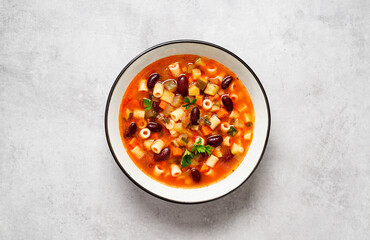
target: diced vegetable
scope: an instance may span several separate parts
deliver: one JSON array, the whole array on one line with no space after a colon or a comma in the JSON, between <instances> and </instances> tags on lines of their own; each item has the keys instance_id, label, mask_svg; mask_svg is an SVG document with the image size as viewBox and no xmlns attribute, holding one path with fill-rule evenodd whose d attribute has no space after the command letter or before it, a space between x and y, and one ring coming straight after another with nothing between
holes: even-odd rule
<instances>
[{"instance_id":1,"label":"diced vegetable","mask_svg":"<svg viewBox=\"0 0 370 240\"><path fill-rule=\"evenodd\" d=\"M194 69L193 68L192 73L193 80L196 80L200 78L201 74L201 73L200 69Z\"/></svg>"},{"instance_id":2,"label":"diced vegetable","mask_svg":"<svg viewBox=\"0 0 370 240\"><path fill-rule=\"evenodd\" d=\"M189 64L188 65L187 69L187 73L190 73L188 74L192 73L193 68L194 70L195 65L191 63Z\"/></svg>"},{"instance_id":3,"label":"diced vegetable","mask_svg":"<svg viewBox=\"0 0 370 240\"><path fill-rule=\"evenodd\" d=\"M127 121L128 120L133 116L133 113L130 109L126 109L126 111L123 117L123 119Z\"/></svg>"},{"instance_id":4,"label":"diced vegetable","mask_svg":"<svg viewBox=\"0 0 370 240\"><path fill-rule=\"evenodd\" d=\"M213 131L221 122L219 118L215 115L213 115L210 119L211 124L210 127Z\"/></svg>"},{"instance_id":5,"label":"diced vegetable","mask_svg":"<svg viewBox=\"0 0 370 240\"><path fill-rule=\"evenodd\" d=\"M251 138L251 132L247 132L246 134L245 132L244 139L246 140L250 140Z\"/></svg>"},{"instance_id":6,"label":"diced vegetable","mask_svg":"<svg viewBox=\"0 0 370 240\"><path fill-rule=\"evenodd\" d=\"M197 86L193 85L191 87L190 85L189 92L189 96L196 96L200 94L200 90Z\"/></svg>"},{"instance_id":7,"label":"diced vegetable","mask_svg":"<svg viewBox=\"0 0 370 240\"><path fill-rule=\"evenodd\" d=\"M222 155L221 148L220 147L216 147L213 152L212 154L219 158L221 158L223 154Z\"/></svg>"},{"instance_id":8,"label":"diced vegetable","mask_svg":"<svg viewBox=\"0 0 370 240\"><path fill-rule=\"evenodd\" d=\"M173 155L176 156L182 156L183 151L182 150L181 148L174 148L173 151Z\"/></svg>"},{"instance_id":9,"label":"diced vegetable","mask_svg":"<svg viewBox=\"0 0 370 240\"><path fill-rule=\"evenodd\" d=\"M244 149L241 145L234 143L231 148L231 152L233 155L242 154L244 151Z\"/></svg>"},{"instance_id":10,"label":"diced vegetable","mask_svg":"<svg viewBox=\"0 0 370 240\"><path fill-rule=\"evenodd\" d=\"M216 112L220 109L220 105L217 101L216 103L214 103L211 109L212 112Z\"/></svg>"},{"instance_id":11,"label":"diced vegetable","mask_svg":"<svg viewBox=\"0 0 370 240\"><path fill-rule=\"evenodd\" d=\"M196 98L196 104L200 106L202 106L203 102L203 95L197 95Z\"/></svg>"},{"instance_id":12,"label":"diced vegetable","mask_svg":"<svg viewBox=\"0 0 370 240\"><path fill-rule=\"evenodd\" d=\"M212 133L212 131L210 127L208 126L204 126L206 125L202 126L201 130L204 135L206 136Z\"/></svg>"},{"instance_id":13,"label":"diced vegetable","mask_svg":"<svg viewBox=\"0 0 370 240\"><path fill-rule=\"evenodd\" d=\"M159 106L161 109L165 109L168 104L169 103L167 103L163 101L161 101L159 105Z\"/></svg>"},{"instance_id":14,"label":"diced vegetable","mask_svg":"<svg viewBox=\"0 0 370 240\"><path fill-rule=\"evenodd\" d=\"M245 113L244 116L245 122L251 122L251 118L250 118L249 114Z\"/></svg>"},{"instance_id":15,"label":"diced vegetable","mask_svg":"<svg viewBox=\"0 0 370 240\"><path fill-rule=\"evenodd\" d=\"M177 132L181 133L185 131L184 130L183 126L181 122L177 123L176 124L175 122L174 127L173 129Z\"/></svg>"},{"instance_id":16,"label":"diced vegetable","mask_svg":"<svg viewBox=\"0 0 370 240\"><path fill-rule=\"evenodd\" d=\"M148 118L153 118L157 116L158 114L158 112L156 111L152 108L146 111L145 112L145 117Z\"/></svg>"},{"instance_id":17,"label":"diced vegetable","mask_svg":"<svg viewBox=\"0 0 370 240\"><path fill-rule=\"evenodd\" d=\"M195 65L200 66L204 66L205 64L202 58L199 58L195 61Z\"/></svg>"},{"instance_id":18,"label":"diced vegetable","mask_svg":"<svg viewBox=\"0 0 370 240\"><path fill-rule=\"evenodd\" d=\"M207 84L207 80L203 78L199 78L196 84L196 85L200 90L204 90L206 88Z\"/></svg>"},{"instance_id":19,"label":"diced vegetable","mask_svg":"<svg viewBox=\"0 0 370 240\"><path fill-rule=\"evenodd\" d=\"M175 107L180 107L184 100L184 98L180 95L176 95L173 99L172 103L170 104Z\"/></svg>"},{"instance_id":20,"label":"diced vegetable","mask_svg":"<svg viewBox=\"0 0 370 240\"><path fill-rule=\"evenodd\" d=\"M166 107L162 112L162 114L165 116L171 115L169 114L175 110L175 108L174 107L169 104L168 103Z\"/></svg>"},{"instance_id":21,"label":"diced vegetable","mask_svg":"<svg viewBox=\"0 0 370 240\"><path fill-rule=\"evenodd\" d=\"M189 142L189 139L187 134L181 134L177 141L180 146L187 146Z\"/></svg>"},{"instance_id":22,"label":"diced vegetable","mask_svg":"<svg viewBox=\"0 0 370 240\"><path fill-rule=\"evenodd\" d=\"M133 148L139 144L139 142L136 137L135 137L131 139L128 144L131 148Z\"/></svg>"},{"instance_id":23,"label":"diced vegetable","mask_svg":"<svg viewBox=\"0 0 370 240\"><path fill-rule=\"evenodd\" d=\"M219 118L223 118L227 116L228 114L228 113L224 108L220 108L216 114L217 114Z\"/></svg>"},{"instance_id":24,"label":"diced vegetable","mask_svg":"<svg viewBox=\"0 0 370 240\"><path fill-rule=\"evenodd\" d=\"M214 102L215 101L219 100L220 98L219 94L215 94L215 95L208 98L212 99L210 100Z\"/></svg>"},{"instance_id":25,"label":"diced vegetable","mask_svg":"<svg viewBox=\"0 0 370 240\"><path fill-rule=\"evenodd\" d=\"M217 78L210 78L209 81L215 84L219 85L220 83L219 79Z\"/></svg>"},{"instance_id":26,"label":"diced vegetable","mask_svg":"<svg viewBox=\"0 0 370 240\"><path fill-rule=\"evenodd\" d=\"M209 167L204 163L203 163L201 168L200 171L200 172L205 173L203 172L208 172L210 168L211 167Z\"/></svg>"},{"instance_id":27,"label":"diced vegetable","mask_svg":"<svg viewBox=\"0 0 370 240\"><path fill-rule=\"evenodd\" d=\"M175 92L177 89L177 82L175 80L172 79L165 81L163 84L167 90L171 92Z\"/></svg>"},{"instance_id":28,"label":"diced vegetable","mask_svg":"<svg viewBox=\"0 0 370 240\"><path fill-rule=\"evenodd\" d=\"M219 86L213 83L209 83L204 91L204 93L205 93L212 96L216 94L218 92L219 88Z\"/></svg>"}]
</instances>

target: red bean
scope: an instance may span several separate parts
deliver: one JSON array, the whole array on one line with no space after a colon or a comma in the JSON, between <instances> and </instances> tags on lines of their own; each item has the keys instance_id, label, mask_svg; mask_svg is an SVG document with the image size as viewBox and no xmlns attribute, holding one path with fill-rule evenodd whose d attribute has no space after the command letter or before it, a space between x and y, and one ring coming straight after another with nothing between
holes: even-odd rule
<instances>
[{"instance_id":1,"label":"red bean","mask_svg":"<svg viewBox=\"0 0 370 240\"><path fill-rule=\"evenodd\" d=\"M177 80L178 87L177 89L180 94L184 97L188 95L188 78L183 74L179 76Z\"/></svg>"},{"instance_id":2,"label":"red bean","mask_svg":"<svg viewBox=\"0 0 370 240\"><path fill-rule=\"evenodd\" d=\"M227 89L233 80L233 77L229 76L227 76L222 80L221 87L223 89Z\"/></svg>"},{"instance_id":3,"label":"red bean","mask_svg":"<svg viewBox=\"0 0 370 240\"><path fill-rule=\"evenodd\" d=\"M158 124L160 123L154 122L150 122L147 124L147 128L153 132L160 132L162 129L162 125Z\"/></svg>"},{"instance_id":4,"label":"red bean","mask_svg":"<svg viewBox=\"0 0 370 240\"><path fill-rule=\"evenodd\" d=\"M125 129L124 137L127 138L131 137L137 130L137 126L136 123L132 122L126 130Z\"/></svg>"},{"instance_id":5,"label":"red bean","mask_svg":"<svg viewBox=\"0 0 370 240\"><path fill-rule=\"evenodd\" d=\"M213 136L209 136L207 139L207 144L211 145L212 146L218 146L222 143L223 139L221 135L211 135Z\"/></svg>"},{"instance_id":6,"label":"red bean","mask_svg":"<svg viewBox=\"0 0 370 240\"><path fill-rule=\"evenodd\" d=\"M233 103L231 99L228 95L223 95L222 98L222 102L226 110L230 112L233 110Z\"/></svg>"},{"instance_id":7,"label":"red bean","mask_svg":"<svg viewBox=\"0 0 370 240\"><path fill-rule=\"evenodd\" d=\"M157 73L152 73L149 77L147 81L147 85L148 89L150 89L154 88L154 87L156 83L159 79L159 74Z\"/></svg>"},{"instance_id":8,"label":"red bean","mask_svg":"<svg viewBox=\"0 0 370 240\"><path fill-rule=\"evenodd\" d=\"M190 117L192 126L193 125L199 125L200 111L198 107L194 107L191 112L191 116Z\"/></svg>"},{"instance_id":9,"label":"red bean","mask_svg":"<svg viewBox=\"0 0 370 240\"><path fill-rule=\"evenodd\" d=\"M157 161L163 161L169 158L171 152L169 148L164 148L164 150L163 148L159 154L155 154L154 156L154 160Z\"/></svg>"},{"instance_id":10,"label":"red bean","mask_svg":"<svg viewBox=\"0 0 370 240\"><path fill-rule=\"evenodd\" d=\"M222 159L224 161L229 161L235 156L229 152L230 153L225 154Z\"/></svg>"},{"instance_id":11,"label":"red bean","mask_svg":"<svg viewBox=\"0 0 370 240\"><path fill-rule=\"evenodd\" d=\"M194 168L192 168L191 171L191 175L194 181L198 183L199 181L200 183L201 178L201 174L198 169Z\"/></svg>"}]
</instances>

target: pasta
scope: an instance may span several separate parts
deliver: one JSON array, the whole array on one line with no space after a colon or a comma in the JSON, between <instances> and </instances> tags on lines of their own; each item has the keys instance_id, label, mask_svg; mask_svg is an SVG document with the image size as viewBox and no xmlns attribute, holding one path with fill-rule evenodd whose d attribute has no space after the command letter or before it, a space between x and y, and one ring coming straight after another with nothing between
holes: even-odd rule
<instances>
[{"instance_id":1,"label":"pasta","mask_svg":"<svg viewBox=\"0 0 370 240\"><path fill-rule=\"evenodd\" d=\"M150 137L151 133L151 132L148 128L144 128L140 131L139 135L142 139L146 139Z\"/></svg>"},{"instance_id":2,"label":"pasta","mask_svg":"<svg viewBox=\"0 0 370 240\"><path fill-rule=\"evenodd\" d=\"M157 98L161 98L164 92L164 85L160 83L156 83L153 90L153 96Z\"/></svg>"},{"instance_id":3,"label":"pasta","mask_svg":"<svg viewBox=\"0 0 370 240\"><path fill-rule=\"evenodd\" d=\"M180 120L183 116L185 112L184 111L181 107L179 108L178 108L170 114L173 121L176 122Z\"/></svg>"},{"instance_id":4,"label":"pasta","mask_svg":"<svg viewBox=\"0 0 370 240\"><path fill-rule=\"evenodd\" d=\"M141 81L140 79L138 91L141 92L148 92L147 84L147 80L146 79L142 79Z\"/></svg>"},{"instance_id":5,"label":"pasta","mask_svg":"<svg viewBox=\"0 0 370 240\"><path fill-rule=\"evenodd\" d=\"M181 71L180 66L178 62L174 63L170 65L169 64L169 69L172 74L174 77L178 77L181 73Z\"/></svg>"},{"instance_id":6,"label":"pasta","mask_svg":"<svg viewBox=\"0 0 370 240\"><path fill-rule=\"evenodd\" d=\"M253 104L245 86L231 70L214 60L194 55L176 55L163 58L147 66L134 77L124 93L119 111L119 129L123 145L131 159L141 171L156 180L172 187L185 188L198 188L207 186L225 178L240 165L252 144L254 136L255 118Z\"/></svg>"},{"instance_id":7,"label":"pasta","mask_svg":"<svg viewBox=\"0 0 370 240\"><path fill-rule=\"evenodd\" d=\"M174 177L177 177L181 175L182 173L182 172L179 166L175 164L172 164L170 167L171 171L171 175Z\"/></svg>"},{"instance_id":8,"label":"pasta","mask_svg":"<svg viewBox=\"0 0 370 240\"><path fill-rule=\"evenodd\" d=\"M159 139L157 141L156 139L153 143L152 142L151 149L154 153L159 154L164 147L165 144L164 144L163 140Z\"/></svg>"},{"instance_id":9,"label":"pasta","mask_svg":"<svg viewBox=\"0 0 370 240\"><path fill-rule=\"evenodd\" d=\"M206 99L204 100L203 101L203 108L206 110L208 110L212 108L213 104L211 100L210 99Z\"/></svg>"}]
</instances>

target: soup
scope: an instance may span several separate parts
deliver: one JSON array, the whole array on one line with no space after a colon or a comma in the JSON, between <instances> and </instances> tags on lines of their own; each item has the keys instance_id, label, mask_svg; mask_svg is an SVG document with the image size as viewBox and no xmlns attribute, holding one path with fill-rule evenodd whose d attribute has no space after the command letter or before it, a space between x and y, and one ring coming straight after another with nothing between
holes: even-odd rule
<instances>
[{"instance_id":1,"label":"soup","mask_svg":"<svg viewBox=\"0 0 370 240\"><path fill-rule=\"evenodd\" d=\"M194 55L176 55L161 59L145 67L130 83L123 97L120 108L119 122L122 141L131 159L145 174L158 181L171 187L190 188L200 188L218 182L232 173L240 164L247 153L253 137L254 119L254 111L251 99L244 85L233 72L215 60Z\"/></svg>"}]
</instances>

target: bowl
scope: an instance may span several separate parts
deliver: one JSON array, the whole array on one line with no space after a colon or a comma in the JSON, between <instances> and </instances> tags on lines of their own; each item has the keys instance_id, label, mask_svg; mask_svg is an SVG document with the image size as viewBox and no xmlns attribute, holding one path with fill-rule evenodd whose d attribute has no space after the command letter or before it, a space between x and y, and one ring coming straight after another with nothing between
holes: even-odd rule
<instances>
[{"instance_id":1,"label":"bowl","mask_svg":"<svg viewBox=\"0 0 370 240\"><path fill-rule=\"evenodd\" d=\"M127 177L139 187L149 193L159 198L172 202L188 204L201 203L217 199L228 194L239 187L250 177L257 167L264 153L268 140L271 120L268 100L263 87L257 76L245 62L233 53L226 49L217 45L207 42L195 40L176 40L158 44L146 50L137 56L127 64L119 74L114 83L108 96L105 113L105 128L107 141L112 154L117 164ZM119 129L119 111L122 98L131 80L145 67L155 61L168 56L181 54L191 54L203 56L213 59L226 66L240 78L248 90L254 106L255 115L254 136L249 149L244 159L236 170L226 178L212 185L202 188L186 189L170 187L154 180L141 171L130 158L125 149L121 140Z\"/></svg>"}]
</instances>

